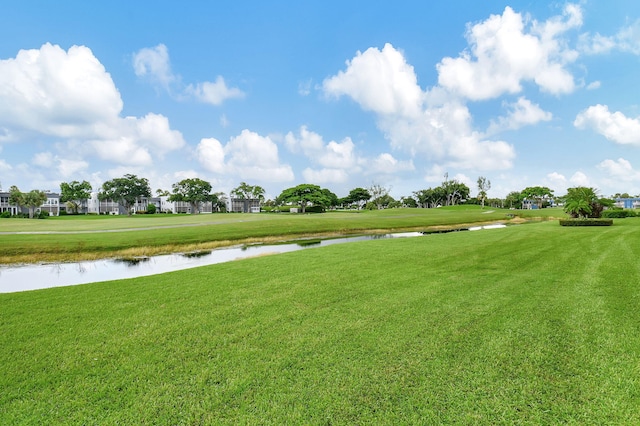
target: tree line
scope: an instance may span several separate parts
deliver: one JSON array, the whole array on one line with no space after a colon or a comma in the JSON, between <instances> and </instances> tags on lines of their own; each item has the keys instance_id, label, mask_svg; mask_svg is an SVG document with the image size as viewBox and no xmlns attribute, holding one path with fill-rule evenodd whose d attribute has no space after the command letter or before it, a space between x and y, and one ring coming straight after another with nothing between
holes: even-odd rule
<instances>
[{"instance_id":1,"label":"tree line","mask_svg":"<svg viewBox=\"0 0 640 426\"><path fill-rule=\"evenodd\" d=\"M487 205L494 207L520 209L526 200L540 208L547 207L554 199L563 198L571 208L571 214L581 217L597 215L606 206L613 204L597 196L595 189L581 187L569 189L566 197L555 197L552 189L542 186L534 186L511 192L503 199L486 197L492 183L485 177L481 176L477 179L478 196L470 198L470 188L465 184L445 174L441 185L413 192L411 196L402 196L399 201L388 195L391 189L379 184L373 184L368 188L359 187L352 189L346 197L340 198L330 190L313 184L301 184L284 190L273 200L265 200L265 191L263 187L242 182L230 191L231 197L239 199L257 199L265 206L275 210L282 206L293 204L299 206L303 214L310 206L317 206L323 210L337 207L363 209L378 209L398 207L428 208L457 205L461 203ZM173 184L171 191L158 189L155 194L168 197L168 201L189 203L192 213L198 213L202 203L210 202L219 211L226 211L226 194L214 191L210 182L197 178L187 178ZM111 200L119 203L130 215L134 205L141 199L153 197L148 179L125 173L123 177L111 179L103 183L97 195L100 201ZM61 183L60 203L65 203L71 214L78 214L83 202L90 198L93 189L89 181L74 181ZM28 209L30 218L47 199L46 192L35 190L23 194L15 185L9 191L11 203Z\"/></svg>"}]
</instances>

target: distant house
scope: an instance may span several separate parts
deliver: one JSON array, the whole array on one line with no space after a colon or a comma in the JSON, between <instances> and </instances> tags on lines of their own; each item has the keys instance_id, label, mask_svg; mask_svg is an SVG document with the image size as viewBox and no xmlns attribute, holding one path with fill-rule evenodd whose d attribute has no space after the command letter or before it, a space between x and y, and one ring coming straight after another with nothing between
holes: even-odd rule
<instances>
[{"instance_id":1,"label":"distant house","mask_svg":"<svg viewBox=\"0 0 640 426\"><path fill-rule=\"evenodd\" d=\"M47 212L51 216L60 216L60 194L56 193L45 192L47 198L44 204L42 204L38 210Z\"/></svg>"},{"instance_id":2,"label":"distant house","mask_svg":"<svg viewBox=\"0 0 640 426\"><path fill-rule=\"evenodd\" d=\"M126 210L118 202L111 200L100 200L98 197L98 192L92 192L87 204L88 205L87 212L90 214L108 214L112 215L127 214Z\"/></svg>"},{"instance_id":3,"label":"distant house","mask_svg":"<svg viewBox=\"0 0 640 426\"><path fill-rule=\"evenodd\" d=\"M230 211L237 213L260 213L260 199L249 199L231 198L230 203Z\"/></svg>"},{"instance_id":4,"label":"distant house","mask_svg":"<svg viewBox=\"0 0 640 426\"><path fill-rule=\"evenodd\" d=\"M619 208L632 209L640 208L640 198L635 197L633 198L616 198L615 201L614 205Z\"/></svg>"},{"instance_id":5,"label":"distant house","mask_svg":"<svg viewBox=\"0 0 640 426\"><path fill-rule=\"evenodd\" d=\"M18 214L19 210L18 206L9 203L10 194L7 192L0 192L0 213L8 212L12 215L14 215Z\"/></svg>"},{"instance_id":6,"label":"distant house","mask_svg":"<svg viewBox=\"0 0 640 426\"><path fill-rule=\"evenodd\" d=\"M546 206L555 207L556 205L555 199L551 198L545 198L541 201L539 201L535 199L524 199L522 202L522 209L539 209L540 207L540 203L543 207Z\"/></svg>"},{"instance_id":7,"label":"distant house","mask_svg":"<svg viewBox=\"0 0 640 426\"><path fill-rule=\"evenodd\" d=\"M35 215L42 211L46 212L51 216L59 216L61 208L60 203L60 194L44 191L47 197L43 204L35 210ZM28 213L28 209L25 207L20 207L9 202L10 194L7 192L0 192L0 213L8 212L12 215L16 215L20 213Z\"/></svg>"}]
</instances>

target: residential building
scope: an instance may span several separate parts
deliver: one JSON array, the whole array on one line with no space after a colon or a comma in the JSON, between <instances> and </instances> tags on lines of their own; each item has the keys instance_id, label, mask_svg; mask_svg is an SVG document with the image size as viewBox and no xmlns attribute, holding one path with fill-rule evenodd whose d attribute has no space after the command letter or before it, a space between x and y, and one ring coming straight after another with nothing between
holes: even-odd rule
<instances>
[{"instance_id":1,"label":"residential building","mask_svg":"<svg viewBox=\"0 0 640 426\"><path fill-rule=\"evenodd\" d=\"M628 209L635 209L640 208L640 198L636 197L632 198L616 198L614 204L616 207Z\"/></svg>"},{"instance_id":2,"label":"residential building","mask_svg":"<svg viewBox=\"0 0 640 426\"><path fill-rule=\"evenodd\" d=\"M260 213L260 199L250 199L230 198L230 212L241 213Z\"/></svg>"}]
</instances>

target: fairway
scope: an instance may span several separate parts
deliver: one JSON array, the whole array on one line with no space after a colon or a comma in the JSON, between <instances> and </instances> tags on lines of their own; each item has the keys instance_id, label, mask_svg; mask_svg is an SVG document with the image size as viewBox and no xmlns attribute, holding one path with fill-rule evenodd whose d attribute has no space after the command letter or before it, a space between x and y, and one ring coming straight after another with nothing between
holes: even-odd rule
<instances>
[{"instance_id":1,"label":"fairway","mask_svg":"<svg viewBox=\"0 0 640 426\"><path fill-rule=\"evenodd\" d=\"M638 424L640 420L640 270L636 265L640 250L640 220L624 219L607 228L565 228L552 221L491 230L434 235L410 239L366 241L223 264L143 278L29 292L0 295L0 424L561 424Z\"/></svg>"},{"instance_id":2,"label":"fairway","mask_svg":"<svg viewBox=\"0 0 640 426\"><path fill-rule=\"evenodd\" d=\"M452 227L499 221L506 222L514 220L514 215L530 218L541 214L562 217L566 216L560 209L546 209L542 211L517 211L494 209L482 209L478 206L457 206L440 209L392 209L376 211L345 211L320 214L216 214L182 215L96 216L73 216L49 218L45 220L13 219L0 219L0 240L2 247L0 254L0 263L43 262L82 260L110 257L147 256L157 254L196 250L263 241L278 241L307 236L340 235L350 234L395 232L403 230L425 230L435 227Z\"/></svg>"}]
</instances>

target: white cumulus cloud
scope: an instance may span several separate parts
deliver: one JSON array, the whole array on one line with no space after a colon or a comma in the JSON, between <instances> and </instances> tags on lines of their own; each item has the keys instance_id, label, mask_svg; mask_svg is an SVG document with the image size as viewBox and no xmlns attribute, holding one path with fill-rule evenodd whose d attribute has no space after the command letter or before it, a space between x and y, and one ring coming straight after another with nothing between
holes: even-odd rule
<instances>
[{"instance_id":1,"label":"white cumulus cloud","mask_svg":"<svg viewBox=\"0 0 640 426\"><path fill-rule=\"evenodd\" d=\"M151 164L153 155L162 155L169 151L181 148L185 143L180 132L171 129L167 117L151 113L142 118L120 116L123 106L120 95L110 75L88 47L82 46L73 46L66 51L59 46L46 43L39 49L21 50L14 59L0 60L0 126L15 138L22 136L26 141L29 134L35 133L79 147L77 152L92 155L124 165L136 165ZM67 163L63 171L80 167L85 163ZM83 158L72 161L85 161Z\"/></svg>"},{"instance_id":2,"label":"white cumulus cloud","mask_svg":"<svg viewBox=\"0 0 640 426\"><path fill-rule=\"evenodd\" d=\"M607 159L601 162L597 167L608 174L610 178L611 178L618 182L622 181L625 182L640 182L640 172L634 169L629 161L623 158L619 158L616 160Z\"/></svg>"},{"instance_id":3,"label":"white cumulus cloud","mask_svg":"<svg viewBox=\"0 0 640 426\"><path fill-rule=\"evenodd\" d=\"M636 55L640 55L640 20L637 20L622 28L614 36L605 36L598 33L593 34L589 33L581 34L579 41L579 47L582 52L593 55L598 54L604 54L616 50L624 52L628 52Z\"/></svg>"},{"instance_id":4,"label":"white cumulus cloud","mask_svg":"<svg viewBox=\"0 0 640 426\"><path fill-rule=\"evenodd\" d=\"M342 183L348 180L349 176L345 170L341 169L327 168L317 169L306 168L303 172L303 177L306 182L312 182L320 184L335 183Z\"/></svg>"},{"instance_id":5,"label":"white cumulus cloud","mask_svg":"<svg viewBox=\"0 0 640 426\"><path fill-rule=\"evenodd\" d=\"M209 171L220 174L225 173L240 177L242 179L254 179L267 182L283 182L292 181L294 177L293 171L289 165L280 163L277 145L267 136L263 136L245 129L237 136L232 138L224 145L214 138L202 139L196 149L200 163Z\"/></svg>"},{"instance_id":6,"label":"white cumulus cloud","mask_svg":"<svg viewBox=\"0 0 640 426\"><path fill-rule=\"evenodd\" d=\"M67 52L59 46L46 43L40 49L20 50L16 57L0 61L0 125L9 131L31 131L63 138L83 137L91 134L93 125L97 122L112 124L122 110L123 105L120 95L108 73L89 48L82 46L72 46Z\"/></svg>"},{"instance_id":7,"label":"white cumulus cloud","mask_svg":"<svg viewBox=\"0 0 640 426\"><path fill-rule=\"evenodd\" d=\"M581 26L582 22L581 10L578 6L570 4L566 6L562 17L554 17L543 23L535 21L530 23L526 17L507 6L502 15L493 15L485 21L468 27L466 38L471 46L456 58L446 57L437 65L439 85L472 100L479 100L495 98L505 93L515 94L522 91L522 83L529 81L538 85L541 90L554 94L570 93L576 88L572 74L566 69L566 65L576 60L577 53L568 48L561 38L564 33L571 29Z\"/></svg>"},{"instance_id":8,"label":"white cumulus cloud","mask_svg":"<svg viewBox=\"0 0 640 426\"><path fill-rule=\"evenodd\" d=\"M407 64L401 53L388 43L382 50L371 48L347 62L347 69L325 80L323 86L325 93L333 96L348 95L364 109L374 111L377 115L377 125L389 140L392 147L406 151L414 155L421 155L433 160L441 160L456 167L487 169L502 169L511 167L515 152L512 146L502 141L492 141L483 139L481 134L471 129L472 118L467 106L438 89L426 93L418 86L413 67Z\"/></svg>"},{"instance_id":9,"label":"white cumulus cloud","mask_svg":"<svg viewBox=\"0 0 640 426\"><path fill-rule=\"evenodd\" d=\"M533 125L542 121L550 121L552 118L552 114L540 108L539 105L533 103L524 97L521 97L514 103L505 104L508 110L508 114L492 122L488 129L487 133L492 134L504 130L515 130L528 125Z\"/></svg>"},{"instance_id":10,"label":"white cumulus cloud","mask_svg":"<svg viewBox=\"0 0 640 426\"><path fill-rule=\"evenodd\" d=\"M402 161L398 160L388 153L383 153L372 159L368 159L366 162L366 166L364 170L366 174L392 174L405 171L411 171L415 169L415 167L412 161Z\"/></svg>"},{"instance_id":11,"label":"white cumulus cloud","mask_svg":"<svg viewBox=\"0 0 640 426\"><path fill-rule=\"evenodd\" d=\"M606 105L599 104L590 107L578 114L574 122L574 126L580 129L591 129L607 138L609 140L621 144L640 145L640 118L630 118L618 111L612 113Z\"/></svg>"},{"instance_id":12,"label":"white cumulus cloud","mask_svg":"<svg viewBox=\"0 0 640 426\"><path fill-rule=\"evenodd\" d=\"M47 169L55 169L60 177L65 178L65 179L77 175L78 173L88 169L89 163L83 160L63 158L50 152L41 152L35 154L32 160L32 164Z\"/></svg>"},{"instance_id":13,"label":"white cumulus cloud","mask_svg":"<svg viewBox=\"0 0 640 426\"><path fill-rule=\"evenodd\" d=\"M218 76L215 82L206 82L198 83L195 85L188 85L185 89L185 93L192 95L196 99L202 102L214 105L221 105L226 99L240 98L244 97L244 92L237 88L231 88L227 86L222 76Z\"/></svg>"},{"instance_id":14,"label":"white cumulus cloud","mask_svg":"<svg viewBox=\"0 0 640 426\"><path fill-rule=\"evenodd\" d=\"M309 130L306 126L302 126L297 136L292 132L288 132L284 139L287 147L290 151L296 153L301 152L314 163L324 168L332 170L341 169L350 172L355 172L359 171L358 163L359 158L355 151L355 145L349 136L340 142L332 141L326 143L321 135Z\"/></svg>"},{"instance_id":15,"label":"white cumulus cloud","mask_svg":"<svg viewBox=\"0 0 640 426\"><path fill-rule=\"evenodd\" d=\"M246 95L239 88L229 87L222 76L218 76L214 82L206 81L183 85L181 77L172 71L168 49L163 43L154 47L141 49L133 55L132 62L135 74L139 77L148 79L153 84L158 85L169 93L174 95L178 99L194 99L201 102L218 106L228 99L242 98Z\"/></svg>"},{"instance_id":16,"label":"white cumulus cloud","mask_svg":"<svg viewBox=\"0 0 640 426\"><path fill-rule=\"evenodd\" d=\"M417 84L417 79L413 67L408 64L401 52L395 49L392 45L387 43L382 50L373 47L368 49L364 53L358 52L354 58L347 62L347 69L323 81L323 89L326 94L337 97L347 95L360 104L364 109L385 115L393 115L414 116L419 114L422 97L421 89Z\"/></svg>"},{"instance_id":17,"label":"white cumulus cloud","mask_svg":"<svg viewBox=\"0 0 640 426\"><path fill-rule=\"evenodd\" d=\"M168 90L172 84L176 81L176 77L172 71L167 47L163 43L154 47L141 49L133 55L133 65L135 74L139 77L145 77L150 79L154 82L159 84L163 87Z\"/></svg>"}]
</instances>

